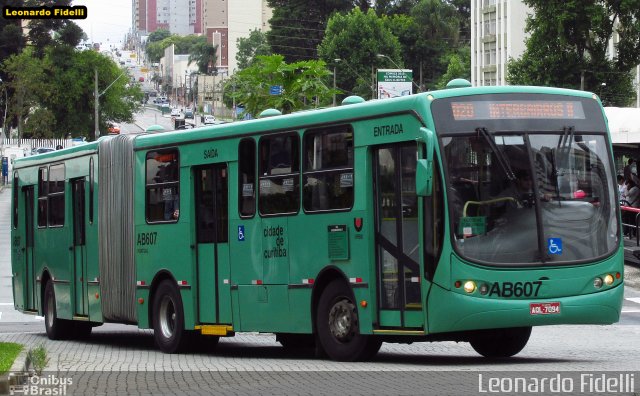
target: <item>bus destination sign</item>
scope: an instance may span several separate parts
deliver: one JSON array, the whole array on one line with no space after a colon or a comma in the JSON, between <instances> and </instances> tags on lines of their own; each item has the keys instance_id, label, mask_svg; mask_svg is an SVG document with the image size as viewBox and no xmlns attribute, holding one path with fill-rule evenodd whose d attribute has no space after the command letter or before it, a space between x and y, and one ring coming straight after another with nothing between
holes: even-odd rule
<instances>
[{"instance_id":1,"label":"bus destination sign","mask_svg":"<svg viewBox=\"0 0 640 396\"><path fill-rule=\"evenodd\" d=\"M514 100L512 101L477 101L455 102L451 102L451 108L454 120L458 121L475 120L502 119L584 119L585 116L581 101L548 101L526 100Z\"/></svg>"}]
</instances>

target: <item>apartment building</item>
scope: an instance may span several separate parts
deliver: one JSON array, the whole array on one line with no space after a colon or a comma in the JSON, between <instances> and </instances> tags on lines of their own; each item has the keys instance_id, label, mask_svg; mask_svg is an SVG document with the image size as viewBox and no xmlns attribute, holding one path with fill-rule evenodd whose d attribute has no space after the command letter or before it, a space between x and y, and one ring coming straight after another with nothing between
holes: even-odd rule
<instances>
[{"instance_id":1,"label":"apartment building","mask_svg":"<svg viewBox=\"0 0 640 396\"><path fill-rule=\"evenodd\" d=\"M525 43L525 27L527 14L532 11L520 0L471 0L471 85L487 86L492 85L506 85L507 61L511 58L519 58L526 48Z\"/></svg>"}]
</instances>

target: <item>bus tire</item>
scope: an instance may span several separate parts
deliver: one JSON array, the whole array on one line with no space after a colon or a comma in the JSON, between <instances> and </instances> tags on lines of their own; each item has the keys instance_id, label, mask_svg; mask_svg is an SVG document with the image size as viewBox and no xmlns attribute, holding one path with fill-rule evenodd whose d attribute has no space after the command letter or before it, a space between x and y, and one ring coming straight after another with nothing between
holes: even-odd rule
<instances>
[{"instance_id":1,"label":"bus tire","mask_svg":"<svg viewBox=\"0 0 640 396\"><path fill-rule=\"evenodd\" d=\"M52 340L62 340L70 335L70 329L67 321L57 318L56 300L54 286L52 281L48 281L45 287L44 298L44 304L43 308L45 320L45 327L48 338Z\"/></svg>"},{"instance_id":2,"label":"bus tire","mask_svg":"<svg viewBox=\"0 0 640 396\"><path fill-rule=\"evenodd\" d=\"M318 303L316 327L319 346L330 359L341 361L354 361L365 360L372 357L378 350L381 344L380 340L373 336L360 334L357 308L350 291L344 281L334 279L322 293Z\"/></svg>"},{"instance_id":3,"label":"bus tire","mask_svg":"<svg viewBox=\"0 0 640 396\"><path fill-rule=\"evenodd\" d=\"M485 330L477 331L469 341L474 350L484 357L491 358L502 358L514 356L518 353L526 346L532 331L532 327L522 327L518 328L509 328Z\"/></svg>"},{"instance_id":4,"label":"bus tire","mask_svg":"<svg viewBox=\"0 0 640 396\"><path fill-rule=\"evenodd\" d=\"M156 291L153 303L153 315L154 335L155 343L162 352L171 354L181 352L188 346L190 337L184 326L184 313L181 298L176 286L170 280L165 280L161 282Z\"/></svg>"}]
</instances>

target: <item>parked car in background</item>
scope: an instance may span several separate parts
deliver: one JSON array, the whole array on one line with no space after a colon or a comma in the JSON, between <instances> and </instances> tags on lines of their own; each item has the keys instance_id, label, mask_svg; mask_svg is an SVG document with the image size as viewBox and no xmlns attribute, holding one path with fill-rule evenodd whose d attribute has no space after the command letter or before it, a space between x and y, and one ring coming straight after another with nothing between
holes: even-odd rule
<instances>
[{"instance_id":1,"label":"parked car in background","mask_svg":"<svg viewBox=\"0 0 640 396\"><path fill-rule=\"evenodd\" d=\"M181 113L180 109L176 108L173 108L170 115L173 117L178 117L182 114Z\"/></svg>"},{"instance_id":2,"label":"parked car in background","mask_svg":"<svg viewBox=\"0 0 640 396\"><path fill-rule=\"evenodd\" d=\"M44 153L56 151L56 149L51 147L40 147L38 148L33 148L31 154L31 155L35 155Z\"/></svg>"},{"instance_id":3,"label":"parked car in background","mask_svg":"<svg viewBox=\"0 0 640 396\"><path fill-rule=\"evenodd\" d=\"M227 123L225 121L216 119L213 115L205 115L204 118L203 123L206 125L214 125Z\"/></svg>"},{"instance_id":4,"label":"parked car in background","mask_svg":"<svg viewBox=\"0 0 640 396\"><path fill-rule=\"evenodd\" d=\"M194 118L194 114L192 109L185 109L184 116L185 114L185 118Z\"/></svg>"}]
</instances>

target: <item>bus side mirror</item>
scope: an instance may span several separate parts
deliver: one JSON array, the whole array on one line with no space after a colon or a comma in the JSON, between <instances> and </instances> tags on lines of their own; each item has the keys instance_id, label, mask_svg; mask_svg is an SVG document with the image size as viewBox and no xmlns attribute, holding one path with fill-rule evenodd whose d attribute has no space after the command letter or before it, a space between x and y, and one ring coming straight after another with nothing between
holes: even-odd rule
<instances>
[{"instance_id":1,"label":"bus side mirror","mask_svg":"<svg viewBox=\"0 0 640 396\"><path fill-rule=\"evenodd\" d=\"M432 131L426 128L420 128L420 136L417 140L420 142L424 143L425 159L417 159L416 170L416 194L419 196L431 196L433 189L433 166L434 140L434 135ZM421 148L419 143L418 153L422 152Z\"/></svg>"}]
</instances>

